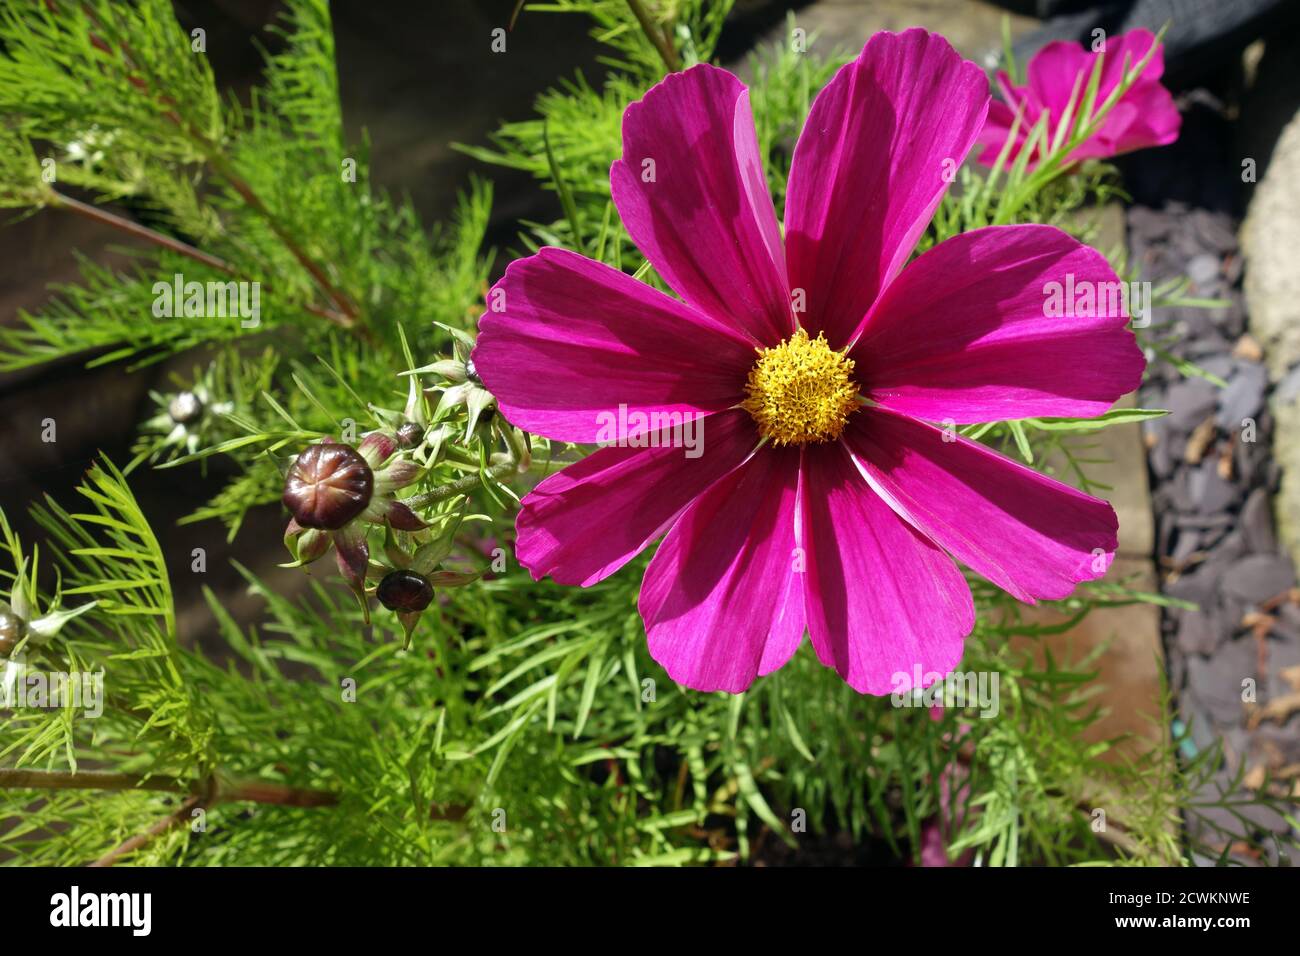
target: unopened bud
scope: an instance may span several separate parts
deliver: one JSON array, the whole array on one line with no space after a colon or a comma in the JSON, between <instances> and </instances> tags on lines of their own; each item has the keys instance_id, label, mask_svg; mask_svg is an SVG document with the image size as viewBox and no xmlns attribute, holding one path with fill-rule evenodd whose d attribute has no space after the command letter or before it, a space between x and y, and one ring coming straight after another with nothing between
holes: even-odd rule
<instances>
[{"instance_id":1,"label":"unopened bud","mask_svg":"<svg viewBox=\"0 0 1300 956\"><path fill-rule=\"evenodd\" d=\"M424 428L417 423L408 421L399 426L396 432L398 443L404 448L410 449L420 444L424 437Z\"/></svg>"},{"instance_id":2,"label":"unopened bud","mask_svg":"<svg viewBox=\"0 0 1300 956\"><path fill-rule=\"evenodd\" d=\"M6 657L13 652L26 633L26 623L6 605L0 602L0 658Z\"/></svg>"},{"instance_id":3,"label":"unopened bud","mask_svg":"<svg viewBox=\"0 0 1300 956\"><path fill-rule=\"evenodd\" d=\"M385 608L394 611L419 612L427 608L433 599L434 590L427 578L417 572L409 570L395 570L388 573L380 582L376 591L376 597Z\"/></svg>"},{"instance_id":4,"label":"unopened bud","mask_svg":"<svg viewBox=\"0 0 1300 956\"><path fill-rule=\"evenodd\" d=\"M202 402L193 392L183 391L173 397L168 406L168 413L173 422L180 424L189 424L200 418L203 413L204 407Z\"/></svg>"},{"instance_id":5,"label":"unopened bud","mask_svg":"<svg viewBox=\"0 0 1300 956\"><path fill-rule=\"evenodd\" d=\"M363 512L370 503L374 486L373 472L363 457L350 446L333 443L312 444L296 458L287 474L282 501L301 527L334 530L340 529Z\"/></svg>"}]
</instances>

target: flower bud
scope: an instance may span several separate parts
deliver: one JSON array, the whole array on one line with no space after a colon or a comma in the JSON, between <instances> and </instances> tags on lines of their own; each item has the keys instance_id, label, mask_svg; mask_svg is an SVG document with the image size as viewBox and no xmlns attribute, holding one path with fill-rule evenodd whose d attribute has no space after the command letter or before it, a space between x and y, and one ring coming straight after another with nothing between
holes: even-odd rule
<instances>
[{"instance_id":1,"label":"flower bud","mask_svg":"<svg viewBox=\"0 0 1300 956\"><path fill-rule=\"evenodd\" d=\"M6 657L13 652L26 633L26 623L6 604L0 601L0 658Z\"/></svg>"},{"instance_id":2,"label":"flower bud","mask_svg":"<svg viewBox=\"0 0 1300 956\"><path fill-rule=\"evenodd\" d=\"M380 582L376 591L376 596L382 605L389 610L403 612L419 612L427 608L432 601L434 590L427 578L416 572L409 570L392 570Z\"/></svg>"},{"instance_id":3,"label":"flower bud","mask_svg":"<svg viewBox=\"0 0 1300 956\"><path fill-rule=\"evenodd\" d=\"M363 512L370 503L374 487L374 478L371 468L362 456L350 446L333 443L312 444L298 456L288 471L282 501L301 527L331 530L340 529Z\"/></svg>"},{"instance_id":4,"label":"flower bud","mask_svg":"<svg viewBox=\"0 0 1300 956\"><path fill-rule=\"evenodd\" d=\"M290 549L300 563L307 564L314 562L324 555L331 545L331 538L327 531L311 528L302 530L295 540L290 539Z\"/></svg>"},{"instance_id":5,"label":"flower bud","mask_svg":"<svg viewBox=\"0 0 1300 956\"><path fill-rule=\"evenodd\" d=\"M168 404L168 414L174 423L185 425L193 423L202 416L204 409L203 403L193 392L184 391L175 395Z\"/></svg>"},{"instance_id":6,"label":"flower bud","mask_svg":"<svg viewBox=\"0 0 1300 956\"><path fill-rule=\"evenodd\" d=\"M400 446L407 449L415 447L422 442L425 432L424 427L415 422L406 421L396 430L396 436Z\"/></svg>"}]
</instances>

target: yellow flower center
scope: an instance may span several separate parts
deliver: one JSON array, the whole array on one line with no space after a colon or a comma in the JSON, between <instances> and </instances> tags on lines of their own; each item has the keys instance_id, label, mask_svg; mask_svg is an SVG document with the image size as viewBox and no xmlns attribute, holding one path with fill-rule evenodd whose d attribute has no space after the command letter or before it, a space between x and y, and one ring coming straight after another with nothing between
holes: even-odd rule
<instances>
[{"instance_id":1,"label":"yellow flower center","mask_svg":"<svg viewBox=\"0 0 1300 956\"><path fill-rule=\"evenodd\" d=\"M780 445L830 441L839 436L853 410L858 406L857 387L850 375L855 363L843 353L832 350L821 333L812 340L802 328L775 348L759 349L759 359L749 373L746 389L748 397L742 404L758 424L760 433Z\"/></svg>"}]
</instances>

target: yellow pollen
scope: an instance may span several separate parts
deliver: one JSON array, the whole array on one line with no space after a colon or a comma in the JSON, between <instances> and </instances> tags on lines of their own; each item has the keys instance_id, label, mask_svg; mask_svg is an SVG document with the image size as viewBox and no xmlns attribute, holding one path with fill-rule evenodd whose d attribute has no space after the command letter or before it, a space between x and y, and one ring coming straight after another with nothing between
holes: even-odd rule
<instances>
[{"instance_id":1,"label":"yellow pollen","mask_svg":"<svg viewBox=\"0 0 1300 956\"><path fill-rule=\"evenodd\" d=\"M832 350L821 333L812 340L802 328L775 348L759 349L759 359L749 373L746 389L748 397L742 404L758 424L760 433L780 445L830 441L840 435L851 413L858 406L857 387L850 375L855 363L843 353Z\"/></svg>"}]
</instances>

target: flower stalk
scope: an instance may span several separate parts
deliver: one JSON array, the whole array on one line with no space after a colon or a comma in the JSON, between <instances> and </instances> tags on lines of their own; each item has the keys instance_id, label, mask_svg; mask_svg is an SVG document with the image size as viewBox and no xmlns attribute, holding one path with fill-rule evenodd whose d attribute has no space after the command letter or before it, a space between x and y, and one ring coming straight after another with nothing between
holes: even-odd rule
<instances>
[{"instance_id":1,"label":"flower stalk","mask_svg":"<svg viewBox=\"0 0 1300 956\"><path fill-rule=\"evenodd\" d=\"M405 499L404 503L413 508L423 508L459 495L466 494L481 486L482 482L480 474L476 473L436 487L426 492ZM513 449L512 454L505 459L489 466L486 470L487 477L499 479L521 470L519 460L514 456Z\"/></svg>"},{"instance_id":2,"label":"flower stalk","mask_svg":"<svg viewBox=\"0 0 1300 956\"><path fill-rule=\"evenodd\" d=\"M114 213L103 207L81 201L56 190L50 190L46 197L46 207L67 211L118 230L191 259L224 274L247 281L247 277L226 261L189 244ZM356 317L308 303L301 306L307 312L325 319L342 328L351 330L356 327ZM269 284L261 283L264 290L271 291Z\"/></svg>"},{"instance_id":3,"label":"flower stalk","mask_svg":"<svg viewBox=\"0 0 1300 956\"><path fill-rule=\"evenodd\" d=\"M680 58L665 34L659 30L641 0L627 0L629 8L647 37L661 57L668 72L678 72L681 68Z\"/></svg>"},{"instance_id":4,"label":"flower stalk","mask_svg":"<svg viewBox=\"0 0 1300 956\"><path fill-rule=\"evenodd\" d=\"M353 328L359 317L359 309L350 297L335 286L321 266L312 259L227 159L216 144L176 111L176 101L164 92L156 98L170 108L164 114L199 150L214 172L224 180L252 210L264 219L275 234L299 263L311 276L334 306L328 312L341 318L331 318L346 328ZM146 94L150 92L150 86L129 47L122 42L119 46L123 62L129 71L128 79L135 88ZM91 35L92 42L107 53L112 47L100 37ZM373 345L373 339L368 330L360 329L358 334ZM92 23L98 23L92 12L82 6Z\"/></svg>"},{"instance_id":5,"label":"flower stalk","mask_svg":"<svg viewBox=\"0 0 1300 956\"><path fill-rule=\"evenodd\" d=\"M86 770L68 772L26 769L0 769L0 789L34 789L57 790L83 789L113 791L134 790L156 792L201 794L210 793L210 802L253 802L265 804L304 807L329 806L337 804L338 795L330 791L296 787L255 778L224 777L215 773L194 785L175 777Z\"/></svg>"}]
</instances>

